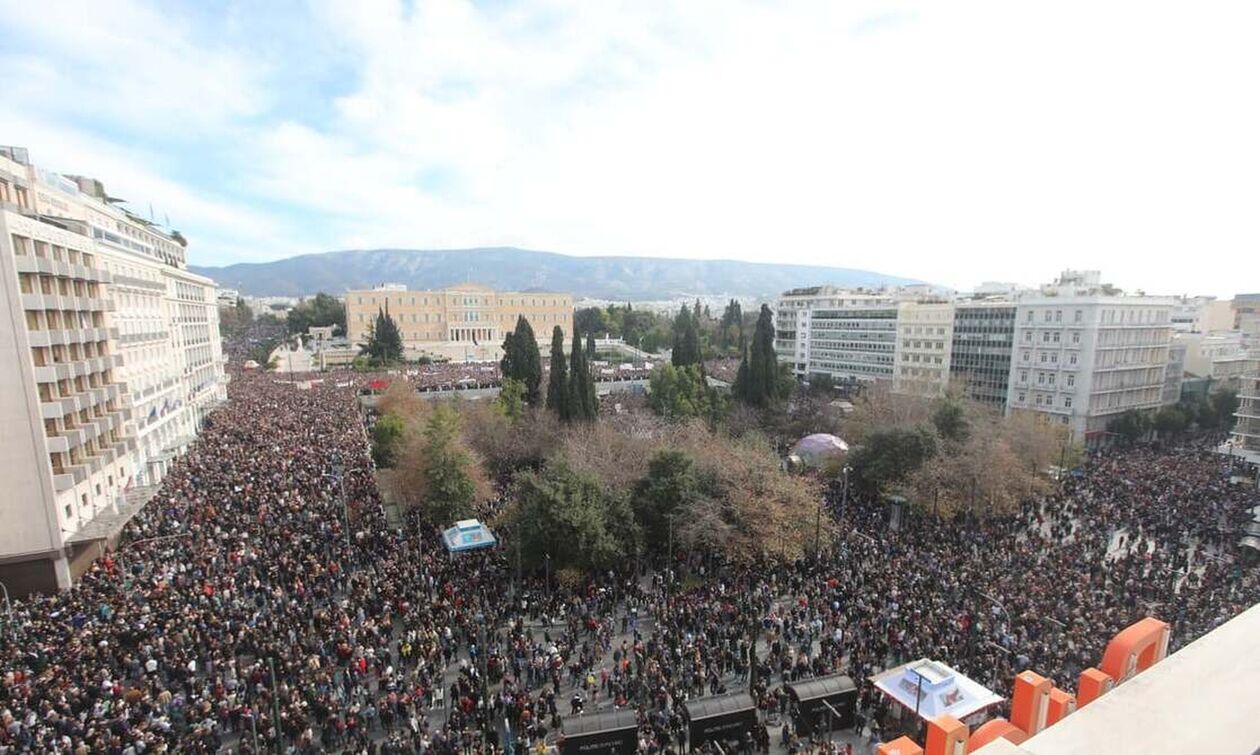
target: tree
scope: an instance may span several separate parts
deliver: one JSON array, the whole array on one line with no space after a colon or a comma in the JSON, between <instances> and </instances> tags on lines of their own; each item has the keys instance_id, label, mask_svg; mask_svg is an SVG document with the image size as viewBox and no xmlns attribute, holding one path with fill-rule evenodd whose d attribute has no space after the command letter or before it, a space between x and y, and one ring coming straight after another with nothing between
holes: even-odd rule
<instances>
[{"instance_id":1,"label":"tree","mask_svg":"<svg viewBox=\"0 0 1260 755\"><path fill-rule=\"evenodd\" d=\"M860 484L872 493L885 492L889 487L903 482L937 453L936 435L927 427L919 426L912 428L892 428L874 432L867 436L864 443L850 454L850 463Z\"/></svg>"},{"instance_id":2,"label":"tree","mask_svg":"<svg viewBox=\"0 0 1260 755\"><path fill-rule=\"evenodd\" d=\"M650 378L649 405L658 415L674 420L693 418L711 420L715 418L717 405L716 397L707 384L699 365L676 367L671 364L664 364L654 370Z\"/></svg>"},{"instance_id":3,"label":"tree","mask_svg":"<svg viewBox=\"0 0 1260 755\"><path fill-rule=\"evenodd\" d=\"M392 467L399 453L405 430L405 423L402 417L394 413L386 413L377 420L372 429L371 436L372 440L371 455L377 468L385 468Z\"/></svg>"},{"instance_id":4,"label":"tree","mask_svg":"<svg viewBox=\"0 0 1260 755\"><path fill-rule=\"evenodd\" d=\"M500 362L501 375L505 378L510 378L521 382L525 389L525 399L531 405L537 405L541 398L540 390L542 375L541 357L534 332L528 320L523 316L519 316L514 331L506 335L503 345L503 356Z\"/></svg>"},{"instance_id":5,"label":"tree","mask_svg":"<svg viewBox=\"0 0 1260 755\"><path fill-rule=\"evenodd\" d=\"M613 334L611 312L596 306L575 310L573 322L575 329L589 333L604 333Z\"/></svg>"},{"instance_id":6,"label":"tree","mask_svg":"<svg viewBox=\"0 0 1260 755\"><path fill-rule=\"evenodd\" d=\"M742 346L743 324L742 306L738 300L732 298L728 303L721 318L718 334L718 343L721 348L729 350L737 346Z\"/></svg>"},{"instance_id":7,"label":"tree","mask_svg":"<svg viewBox=\"0 0 1260 755\"><path fill-rule=\"evenodd\" d=\"M218 309L221 333L224 338L232 338L245 333L253 321L253 312L245 303L244 299L239 298L233 307L222 307Z\"/></svg>"},{"instance_id":8,"label":"tree","mask_svg":"<svg viewBox=\"0 0 1260 755\"><path fill-rule=\"evenodd\" d=\"M436 523L449 523L471 515L476 494L476 486L469 470L472 460L469 454L458 445L459 415L448 405L440 405L430 416L425 429L425 452L426 458L425 473L427 485L426 510L429 519Z\"/></svg>"},{"instance_id":9,"label":"tree","mask_svg":"<svg viewBox=\"0 0 1260 755\"><path fill-rule=\"evenodd\" d=\"M594 361L596 354L596 348L594 334L590 331L586 331L587 333L585 345L585 356L588 363Z\"/></svg>"},{"instance_id":10,"label":"tree","mask_svg":"<svg viewBox=\"0 0 1260 755\"><path fill-rule=\"evenodd\" d=\"M684 304L675 319L673 329L673 345L671 355L671 363L676 367L683 367L694 364L701 364L702 358L696 319Z\"/></svg>"},{"instance_id":11,"label":"tree","mask_svg":"<svg viewBox=\"0 0 1260 755\"><path fill-rule=\"evenodd\" d=\"M1217 416L1217 424L1221 429L1228 430L1232 429L1235 423L1235 415L1239 406L1238 394L1236 390L1226 388L1211 394L1210 401Z\"/></svg>"},{"instance_id":12,"label":"tree","mask_svg":"<svg viewBox=\"0 0 1260 755\"><path fill-rule=\"evenodd\" d=\"M1132 444L1149 433L1151 429L1151 420L1145 413L1130 409L1124 412L1109 422L1107 426L1108 431L1121 437L1126 444Z\"/></svg>"},{"instance_id":13,"label":"tree","mask_svg":"<svg viewBox=\"0 0 1260 755\"><path fill-rule=\"evenodd\" d=\"M374 322L368 329L366 342L360 345L361 354L367 356L374 365L386 365L402 360L403 348L401 334L397 324L389 314L387 308L383 310L378 309L378 314Z\"/></svg>"},{"instance_id":14,"label":"tree","mask_svg":"<svg viewBox=\"0 0 1260 755\"><path fill-rule=\"evenodd\" d=\"M553 329L550 357L550 370L546 403L548 409L555 413L563 421L568 421L571 413L568 403L569 391L566 373L566 361L563 349L563 331L558 324Z\"/></svg>"},{"instance_id":15,"label":"tree","mask_svg":"<svg viewBox=\"0 0 1260 755\"><path fill-rule=\"evenodd\" d=\"M1184 410L1178 406L1168 405L1160 408L1152 422L1152 427L1162 436L1174 435L1185 430L1189 423L1189 418Z\"/></svg>"},{"instance_id":16,"label":"tree","mask_svg":"<svg viewBox=\"0 0 1260 755\"><path fill-rule=\"evenodd\" d=\"M606 569L626 555L626 546L638 540L637 530L629 506L623 497L609 491L595 478L574 471L563 458L550 461L541 470L524 472L516 477L517 504L511 521L519 539L524 561L536 570L549 557L553 569L574 568L584 570Z\"/></svg>"},{"instance_id":17,"label":"tree","mask_svg":"<svg viewBox=\"0 0 1260 755\"><path fill-rule=\"evenodd\" d=\"M570 369L568 379L568 409L570 421L593 421L597 413L597 402L593 379L583 346L581 332L574 330L570 356Z\"/></svg>"},{"instance_id":18,"label":"tree","mask_svg":"<svg viewBox=\"0 0 1260 755\"><path fill-rule=\"evenodd\" d=\"M524 398L525 390L524 385L519 381L508 377L502 383L499 395L495 402L496 409L504 416L512 421L518 420L523 416L525 408Z\"/></svg>"},{"instance_id":19,"label":"tree","mask_svg":"<svg viewBox=\"0 0 1260 755\"><path fill-rule=\"evenodd\" d=\"M754 406L764 407L780 395L780 370L774 348L774 335L773 316L768 306L763 304L757 321L751 346L745 357L732 392L738 400ZM743 380L739 379L739 374L743 374Z\"/></svg>"},{"instance_id":20,"label":"tree","mask_svg":"<svg viewBox=\"0 0 1260 755\"><path fill-rule=\"evenodd\" d=\"M970 434L970 426L963 406L960 402L953 400L945 400L937 407L932 417L932 422L940 436L945 440L956 443L966 442Z\"/></svg>"},{"instance_id":21,"label":"tree","mask_svg":"<svg viewBox=\"0 0 1260 755\"><path fill-rule=\"evenodd\" d=\"M670 538L670 518L677 516L689 517L691 508L702 496L701 483L693 461L685 452L675 449L662 449L655 454L650 461L647 475L636 486L633 500L635 515L645 537L645 542L659 551L663 551Z\"/></svg>"},{"instance_id":22,"label":"tree","mask_svg":"<svg viewBox=\"0 0 1260 755\"><path fill-rule=\"evenodd\" d=\"M330 294L319 292L313 297L304 299L291 309L286 317L286 324L291 334L305 334L310 327L323 327L334 324L342 334L346 332L345 309L344 305Z\"/></svg>"}]
</instances>

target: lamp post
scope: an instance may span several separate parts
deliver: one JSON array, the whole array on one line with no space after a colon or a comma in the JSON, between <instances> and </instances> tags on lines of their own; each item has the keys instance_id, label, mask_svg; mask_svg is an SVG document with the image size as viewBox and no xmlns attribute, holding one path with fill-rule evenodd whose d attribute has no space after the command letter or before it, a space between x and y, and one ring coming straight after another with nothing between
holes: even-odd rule
<instances>
[{"instance_id":1,"label":"lamp post","mask_svg":"<svg viewBox=\"0 0 1260 755\"><path fill-rule=\"evenodd\" d=\"M282 755L283 751L282 738L281 719L278 685L276 677L274 656L268 658L268 664L271 681L271 687L274 716L273 728L275 735L275 751L277 755Z\"/></svg>"},{"instance_id":2,"label":"lamp post","mask_svg":"<svg viewBox=\"0 0 1260 755\"><path fill-rule=\"evenodd\" d=\"M847 506L847 500L849 489L849 478L852 468L847 465L843 467L843 482L841 508L841 514L845 513Z\"/></svg>"},{"instance_id":3,"label":"lamp post","mask_svg":"<svg viewBox=\"0 0 1260 755\"><path fill-rule=\"evenodd\" d=\"M6 622L8 626L11 641L16 645L17 641L16 634L16 623L13 617L13 613L7 587L3 582L0 582L0 591L3 591L6 614Z\"/></svg>"},{"instance_id":4,"label":"lamp post","mask_svg":"<svg viewBox=\"0 0 1260 755\"><path fill-rule=\"evenodd\" d=\"M332 477L338 480L340 491L340 500L343 511L343 516L345 524L345 535L346 545L348 549L351 547L351 537L350 532L351 526L348 514L348 509L345 492L344 475L345 469L339 454L334 454L331 469L332 473L323 473L321 477Z\"/></svg>"}]
</instances>

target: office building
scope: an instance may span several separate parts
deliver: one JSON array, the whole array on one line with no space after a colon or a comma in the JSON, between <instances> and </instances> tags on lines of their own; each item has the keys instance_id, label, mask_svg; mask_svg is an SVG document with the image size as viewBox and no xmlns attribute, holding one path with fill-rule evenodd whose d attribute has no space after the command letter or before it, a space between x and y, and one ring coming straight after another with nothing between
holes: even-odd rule
<instances>
[{"instance_id":1,"label":"office building","mask_svg":"<svg viewBox=\"0 0 1260 755\"><path fill-rule=\"evenodd\" d=\"M1260 360L1251 360L1245 374L1239 379L1238 406L1235 415L1235 425L1232 432L1231 439L1235 447L1254 463L1260 464Z\"/></svg>"},{"instance_id":2,"label":"office building","mask_svg":"<svg viewBox=\"0 0 1260 755\"><path fill-rule=\"evenodd\" d=\"M1231 307L1233 318L1232 329L1239 331L1242 335L1243 346L1254 355L1260 356L1260 293L1236 295L1231 303Z\"/></svg>"},{"instance_id":3,"label":"office building","mask_svg":"<svg viewBox=\"0 0 1260 755\"><path fill-rule=\"evenodd\" d=\"M98 181L55 174L31 165L24 149L0 149L0 279L9 316L0 328L0 347L7 356L0 365L0 410L6 431L0 441L0 460L11 494L0 505L0 574L16 592L69 586L129 517L128 494L158 483L171 459L185 451L205 414L226 395L213 282L186 271L184 239L130 214L108 199Z\"/></svg>"},{"instance_id":4,"label":"office building","mask_svg":"<svg viewBox=\"0 0 1260 755\"><path fill-rule=\"evenodd\" d=\"M893 381L897 341L898 299L895 294L885 292L853 291L824 286L790 290L781 295L775 306L775 348L779 359L790 364L795 375L800 378L825 375L838 383L870 383L880 380Z\"/></svg>"},{"instance_id":5,"label":"office building","mask_svg":"<svg viewBox=\"0 0 1260 755\"><path fill-rule=\"evenodd\" d=\"M1056 283L1020 297L1017 302L1013 357L1008 390L1008 411L1033 411L1070 427L1075 439L1097 443L1105 437L1108 423L1127 410L1151 411L1163 404L1171 338L1172 298L1127 296L1099 283L1098 272L1066 271Z\"/></svg>"},{"instance_id":6,"label":"office building","mask_svg":"<svg viewBox=\"0 0 1260 755\"><path fill-rule=\"evenodd\" d=\"M926 396L943 396L951 379L951 357L955 316L954 305L949 302L902 301L898 304L893 387L896 392Z\"/></svg>"},{"instance_id":7,"label":"office building","mask_svg":"<svg viewBox=\"0 0 1260 755\"><path fill-rule=\"evenodd\" d=\"M345 297L348 338L351 344L363 344L379 312L387 311L398 325L406 351L412 356L440 357L456 361L499 360L504 336L514 330L518 317L524 316L531 326L539 343L549 346L554 326L559 326L567 339L571 338L573 325L573 297L568 294L549 292L500 292L475 284L463 284L440 290L410 291L400 284L389 284L375 289L347 291Z\"/></svg>"},{"instance_id":8,"label":"office building","mask_svg":"<svg viewBox=\"0 0 1260 755\"><path fill-rule=\"evenodd\" d=\"M959 301L954 307L953 341L949 370L952 385L959 389L965 397L999 411L1004 411L1007 398L1016 313L1016 304L1007 300L986 301Z\"/></svg>"}]
</instances>

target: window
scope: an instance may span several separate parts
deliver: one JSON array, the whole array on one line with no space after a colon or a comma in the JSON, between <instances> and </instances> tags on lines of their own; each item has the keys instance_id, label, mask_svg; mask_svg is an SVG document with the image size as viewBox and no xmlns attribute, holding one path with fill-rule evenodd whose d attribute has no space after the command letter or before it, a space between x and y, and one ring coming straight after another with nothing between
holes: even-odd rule
<instances>
[{"instance_id":1,"label":"window","mask_svg":"<svg viewBox=\"0 0 1260 755\"><path fill-rule=\"evenodd\" d=\"M1034 312L1030 310L1027 313L1026 321L1030 323L1033 321L1034 317Z\"/></svg>"},{"instance_id":2,"label":"window","mask_svg":"<svg viewBox=\"0 0 1260 755\"><path fill-rule=\"evenodd\" d=\"M1024 338L1025 342L1031 342L1033 337L1032 331L1024 331Z\"/></svg>"},{"instance_id":3,"label":"window","mask_svg":"<svg viewBox=\"0 0 1260 755\"><path fill-rule=\"evenodd\" d=\"M1028 376L1027 370L1021 370L1019 374L1020 374L1020 382L1027 382Z\"/></svg>"},{"instance_id":4,"label":"window","mask_svg":"<svg viewBox=\"0 0 1260 755\"><path fill-rule=\"evenodd\" d=\"M1047 353L1043 352L1041 353L1040 354L1040 362L1043 363L1043 364L1047 362Z\"/></svg>"},{"instance_id":5,"label":"window","mask_svg":"<svg viewBox=\"0 0 1260 755\"><path fill-rule=\"evenodd\" d=\"M1072 334L1072 344L1080 344L1080 335L1081 335L1079 331L1074 331Z\"/></svg>"},{"instance_id":6,"label":"window","mask_svg":"<svg viewBox=\"0 0 1260 755\"><path fill-rule=\"evenodd\" d=\"M1021 403L1025 402L1026 400L1026 395L1024 392L1020 392L1018 395L1017 401Z\"/></svg>"},{"instance_id":7,"label":"window","mask_svg":"<svg viewBox=\"0 0 1260 755\"><path fill-rule=\"evenodd\" d=\"M1062 318L1062 311L1057 309L1054 313L1054 322L1061 322Z\"/></svg>"},{"instance_id":8,"label":"window","mask_svg":"<svg viewBox=\"0 0 1260 755\"><path fill-rule=\"evenodd\" d=\"M1049 343L1050 341L1050 332L1046 331L1042 333L1043 337L1043 343Z\"/></svg>"},{"instance_id":9,"label":"window","mask_svg":"<svg viewBox=\"0 0 1260 755\"><path fill-rule=\"evenodd\" d=\"M1066 383L1068 387L1073 387L1075 384L1075 374L1069 373L1066 377Z\"/></svg>"},{"instance_id":10,"label":"window","mask_svg":"<svg viewBox=\"0 0 1260 755\"><path fill-rule=\"evenodd\" d=\"M1053 372L1048 375L1048 384L1052 386L1056 384L1056 376Z\"/></svg>"},{"instance_id":11,"label":"window","mask_svg":"<svg viewBox=\"0 0 1260 755\"><path fill-rule=\"evenodd\" d=\"M1069 357L1069 362L1072 366L1077 364L1077 354L1073 353Z\"/></svg>"},{"instance_id":12,"label":"window","mask_svg":"<svg viewBox=\"0 0 1260 755\"><path fill-rule=\"evenodd\" d=\"M1069 396L1064 398L1063 404L1065 408L1072 408L1073 398Z\"/></svg>"},{"instance_id":13,"label":"window","mask_svg":"<svg viewBox=\"0 0 1260 755\"><path fill-rule=\"evenodd\" d=\"M1046 380L1046 374L1042 372L1038 372L1038 384L1045 384Z\"/></svg>"}]
</instances>

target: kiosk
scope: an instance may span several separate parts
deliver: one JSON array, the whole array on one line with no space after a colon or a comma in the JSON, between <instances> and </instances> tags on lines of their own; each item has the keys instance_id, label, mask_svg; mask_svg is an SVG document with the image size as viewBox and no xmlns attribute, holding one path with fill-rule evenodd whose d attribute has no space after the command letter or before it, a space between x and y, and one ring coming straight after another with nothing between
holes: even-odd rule
<instances>
[{"instance_id":1,"label":"kiosk","mask_svg":"<svg viewBox=\"0 0 1260 755\"><path fill-rule=\"evenodd\" d=\"M561 755L634 755L638 748L637 724L637 713L633 710L615 710L564 719L564 737L560 751Z\"/></svg>"},{"instance_id":2,"label":"kiosk","mask_svg":"<svg viewBox=\"0 0 1260 755\"><path fill-rule=\"evenodd\" d=\"M793 704L793 720L797 731L807 736L817 732L851 729L855 723L858 695L857 686L850 677L842 675L830 675L803 680L785 685Z\"/></svg>"},{"instance_id":3,"label":"kiosk","mask_svg":"<svg viewBox=\"0 0 1260 755\"><path fill-rule=\"evenodd\" d=\"M706 742L713 741L724 743L730 741L739 742L758 724L756 710L752 699L745 691L721 696L699 698L687 701L682 708L687 729L689 749L694 750Z\"/></svg>"}]
</instances>

